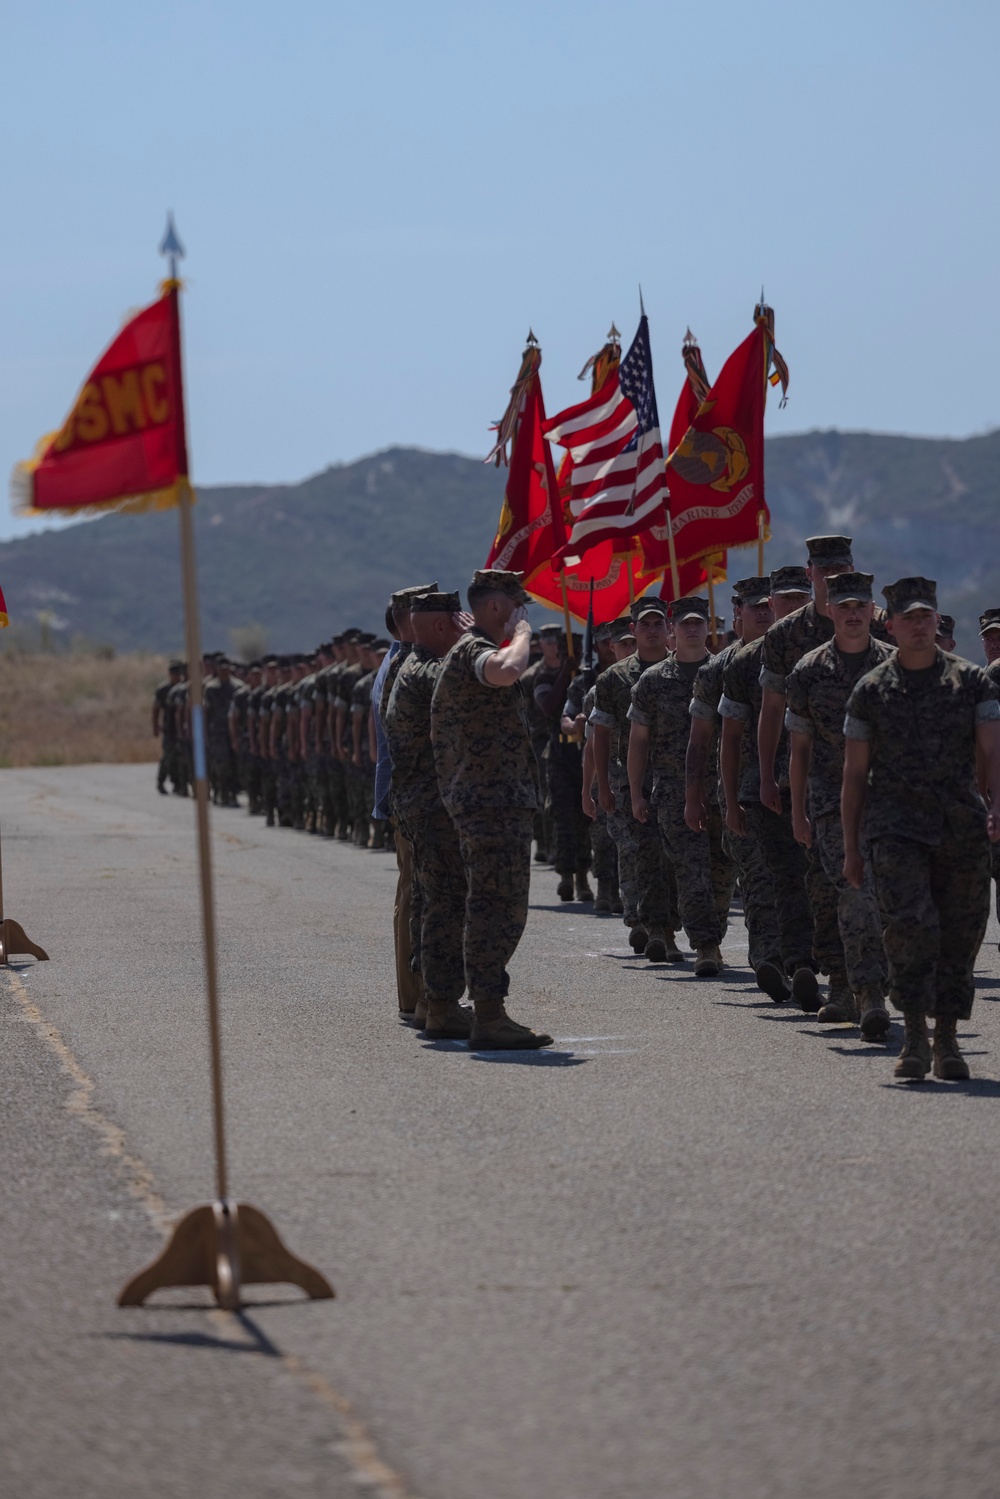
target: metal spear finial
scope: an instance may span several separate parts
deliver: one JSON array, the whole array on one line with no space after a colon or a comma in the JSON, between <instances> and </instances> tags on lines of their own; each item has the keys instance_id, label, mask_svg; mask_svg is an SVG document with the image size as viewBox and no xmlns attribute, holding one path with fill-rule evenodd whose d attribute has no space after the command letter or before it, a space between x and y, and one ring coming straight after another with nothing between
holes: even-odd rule
<instances>
[{"instance_id":1,"label":"metal spear finial","mask_svg":"<svg viewBox=\"0 0 1000 1499\"><path fill-rule=\"evenodd\" d=\"M168 211L166 230L159 246L159 254L169 258L170 266L170 280L177 280L177 260L185 257L185 251L183 245L178 236L174 222L172 211Z\"/></svg>"}]
</instances>

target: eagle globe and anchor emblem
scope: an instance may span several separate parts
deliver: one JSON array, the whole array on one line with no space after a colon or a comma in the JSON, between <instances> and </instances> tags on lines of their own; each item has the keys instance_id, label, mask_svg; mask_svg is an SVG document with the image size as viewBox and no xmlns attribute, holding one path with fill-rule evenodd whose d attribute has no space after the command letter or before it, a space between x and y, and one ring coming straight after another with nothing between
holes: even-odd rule
<instances>
[{"instance_id":1,"label":"eagle globe and anchor emblem","mask_svg":"<svg viewBox=\"0 0 1000 1499\"><path fill-rule=\"evenodd\" d=\"M746 445L740 434L730 427L721 426L708 431L699 431L692 427L688 430L672 457L671 466L679 478L693 485L708 485L717 491L728 492L741 483L749 471L750 465ZM698 415L706 414L704 405Z\"/></svg>"}]
</instances>

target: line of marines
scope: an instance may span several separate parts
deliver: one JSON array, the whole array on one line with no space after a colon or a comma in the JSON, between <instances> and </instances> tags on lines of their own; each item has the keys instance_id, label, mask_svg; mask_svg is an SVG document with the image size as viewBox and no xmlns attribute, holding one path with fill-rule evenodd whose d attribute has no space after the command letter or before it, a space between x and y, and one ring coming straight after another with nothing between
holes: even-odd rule
<instances>
[{"instance_id":1,"label":"line of marines","mask_svg":"<svg viewBox=\"0 0 1000 1499\"><path fill-rule=\"evenodd\" d=\"M1000 608L981 616L986 670L954 655L954 620L938 611L935 583L915 576L884 587L885 609L874 606L872 576L855 570L850 537L810 537L806 562L733 585L733 630L720 650L706 599L641 597L625 618L597 628L598 672L580 672L559 625L530 630L519 575L481 570L472 578L466 615L458 595L423 584L394 592L385 619L391 642L347 631L308 658L267 658L235 676L231 663L213 657L205 694L213 796L231 806L240 787L266 819L379 848L390 825L400 874L393 922L400 1015L433 1039L466 1039L476 1049L518 1049L552 1042L507 1016L508 964L527 921L530 860L556 866L558 897L622 916L632 949L654 963L687 962L676 939L683 930L699 977L718 976L734 892L739 892L755 984L776 1003L794 1002L820 1022L856 1026L869 1042L889 1039L888 999L904 1018L904 1043L894 1074L904 1080L968 1078L956 1027L971 1015L975 960L985 932L1000 831ZM158 785L187 790L183 663L173 663L153 717L165 738Z\"/></svg>"}]
</instances>

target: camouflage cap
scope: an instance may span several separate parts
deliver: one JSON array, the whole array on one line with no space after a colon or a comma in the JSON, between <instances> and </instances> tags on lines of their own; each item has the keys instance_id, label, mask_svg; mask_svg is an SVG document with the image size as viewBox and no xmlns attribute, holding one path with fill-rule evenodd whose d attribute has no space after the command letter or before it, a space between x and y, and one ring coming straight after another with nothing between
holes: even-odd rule
<instances>
[{"instance_id":1,"label":"camouflage cap","mask_svg":"<svg viewBox=\"0 0 1000 1499\"><path fill-rule=\"evenodd\" d=\"M954 617L948 614L940 614L937 635L941 637L953 637L954 635L956 622ZM1000 628L1000 617L998 617L997 623L997 627Z\"/></svg>"},{"instance_id":2,"label":"camouflage cap","mask_svg":"<svg viewBox=\"0 0 1000 1499\"><path fill-rule=\"evenodd\" d=\"M672 602L670 606L670 617L672 621L677 622L694 617L709 622L711 616L707 600L699 596L688 596Z\"/></svg>"},{"instance_id":3,"label":"camouflage cap","mask_svg":"<svg viewBox=\"0 0 1000 1499\"><path fill-rule=\"evenodd\" d=\"M436 591L426 592L414 598L411 604L411 613L442 613L453 614L461 611L461 600L458 592Z\"/></svg>"},{"instance_id":4,"label":"camouflage cap","mask_svg":"<svg viewBox=\"0 0 1000 1499\"><path fill-rule=\"evenodd\" d=\"M873 575L859 572L845 572L831 577L827 582L828 599L831 604L837 603L856 602L868 603L873 601Z\"/></svg>"},{"instance_id":5,"label":"camouflage cap","mask_svg":"<svg viewBox=\"0 0 1000 1499\"><path fill-rule=\"evenodd\" d=\"M373 652L380 653L386 653L391 647L392 642L384 637L378 637L372 644L370 648Z\"/></svg>"},{"instance_id":6,"label":"camouflage cap","mask_svg":"<svg viewBox=\"0 0 1000 1499\"><path fill-rule=\"evenodd\" d=\"M357 627L350 627L342 633L341 639L341 643L346 644L357 644L363 632Z\"/></svg>"},{"instance_id":7,"label":"camouflage cap","mask_svg":"<svg viewBox=\"0 0 1000 1499\"><path fill-rule=\"evenodd\" d=\"M770 575L770 590L772 595L779 594L811 594L812 590L806 567L793 565L780 567L772 571Z\"/></svg>"},{"instance_id":8,"label":"camouflage cap","mask_svg":"<svg viewBox=\"0 0 1000 1499\"><path fill-rule=\"evenodd\" d=\"M519 572L507 571L496 569L479 569L474 572L470 585L473 590L495 591L502 593L513 600L516 605L528 605L531 601L530 595L522 587L523 574Z\"/></svg>"},{"instance_id":9,"label":"camouflage cap","mask_svg":"<svg viewBox=\"0 0 1000 1499\"><path fill-rule=\"evenodd\" d=\"M271 653L265 656L262 660L262 664L265 666L278 666L282 659L276 654Z\"/></svg>"},{"instance_id":10,"label":"camouflage cap","mask_svg":"<svg viewBox=\"0 0 1000 1499\"><path fill-rule=\"evenodd\" d=\"M358 631L356 643L362 646L371 646L377 638L373 632L362 632Z\"/></svg>"},{"instance_id":11,"label":"camouflage cap","mask_svg":"<svg viewBox=\"0 0 1000 1499\"><path fill-rule=\"evenodd\" d=\"M668 613L668 605L666 601L654 595L646 595L633 602L630 608L630 618L632 622L637 622L645 615L651 613L658 613L665 621Z\"/></svg>"},{"instance_id":12,"label":"camouflage cap","mask_svg":"<svg viewBox=\"0 0 1000 1499\"><path fill-rule=\"evenodd\" d=\"M745 606L753 606L769 600L771 595L771 581L770 576L759 576L743 579L736 585L741 594L741 603Z\"/></svg>"},{"instance_id":13,"label":"camouflage cap","mask_svg":"<svg viewBox=\"0 0 1000 1499\"><path fill-rule=\"evenodd\" d=\"M995 629L1000 629L1000 609L996 608L991 608L986 610L980 615L979 619L980 635L984 634Z\"/></svg>"},{"instance_id":14,"label":"camouflage cap","mask_svg":"<svg viewBox=\"0 0 1000 1499\"><path fill-rule=\"evenodd\" d=\"M906 613L916 609L927 609L937 612L936 581L919 576L900 578L895 583L884 586L882 592L886 600L889 614L894 615Z\"/></svg>"},{"instance_id":15,"label":"camouflage cap","mask_svg":"<svg viewBox=\"0 0 1000 1499\"><path fill-rule=\"evenodd\" d=\"M844 536L819 536L806 539L809 565L828 566L853 564L852 548L853 538Z\"/></svg>"},{"instance_id":16,"label":"camouflage cap","mask_svg":"<svg viewBox=\"0 0 1000 1499\"><path fill-rule=\"evenodd\" d=\"M420 594L437 591L440 586L436 580L425 584L408 586L394 591L391 595L390 602L392 607L396 609L404 609L410 607L413 599Z\"/></svg>"},{"instance_id":17,"label":"camouflage cap","mask_svg":"<svg viewBox=\"0 0 1000 1499\"><path fill-rule=\"evenodd\" d=\"M179 659L171 659L168 664L168 672L174 672L184 670L185 663Z\"/></svg>"},{"instance_id":18,"label":"camouflage cap","mask_svg":"<svg viewBox=\"0 0 1000 1499\"><path fill-rule=\"evenodd\" d=\"M742 605L746 589L758 581L753 578L743 578L732 583L732 602L736 604Z\"/></svg>"},{"instance_id":19,"label":"camouflage cap","mask_svg":"<svg viewBox=\"0 0 1000 1499\"><path fill-rule=\"evenodd\" d=\"M564 627L556 623L545 623L538 628L537 635L540 640L559 638L563 636L564 632Z\"/></svg>"}]
</instances>

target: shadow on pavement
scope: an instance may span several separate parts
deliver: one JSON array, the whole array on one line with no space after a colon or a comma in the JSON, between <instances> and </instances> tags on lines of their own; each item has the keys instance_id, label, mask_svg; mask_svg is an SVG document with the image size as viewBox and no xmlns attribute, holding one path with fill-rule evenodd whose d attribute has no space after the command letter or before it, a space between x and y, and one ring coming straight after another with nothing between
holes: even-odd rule
<instances>
[{"instance_id":1,"label":"shadow on pavement","mask_svg":"<svg viewBox=\"0 0 1000 1499\"><path fill-rule=\"evenodd\" d=\"M880 1084L881 1087L894 1090L901 1093L913 1093L926 1098L930 1097L939 1098L959 1095L983 1098L1000 1098L1000 1080L971 1078L967 1081L943 1082L928 1076L923 1082L893 1080Z\"/></svg>"},{"instance_id":2,"label":"shadow on pavement","mask_svg":"<svg viewBox=\"0 0 1000 1499\"><path fill-rule=\"evenodd\" d=\"M534 1051L482 1052L469 1053L473 1060L487 1063L543 1067L571 1067L585 1064L590 1058L578 1056L571 1052L563 1052L542 1049Z\"/></svg>"}]
</instances>

